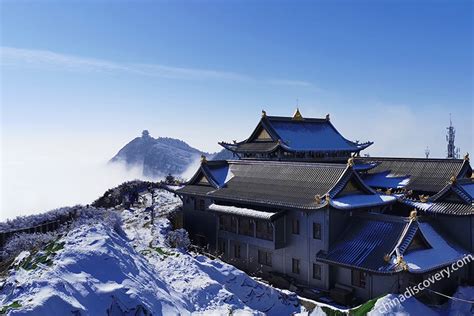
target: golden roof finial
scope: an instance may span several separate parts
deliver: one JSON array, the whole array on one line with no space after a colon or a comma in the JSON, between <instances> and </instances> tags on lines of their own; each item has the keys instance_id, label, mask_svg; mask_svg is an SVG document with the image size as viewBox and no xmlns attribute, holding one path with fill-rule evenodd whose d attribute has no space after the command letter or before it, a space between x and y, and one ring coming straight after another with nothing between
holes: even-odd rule
<instances>
[{"instance_id":1,"label":"golden roof finial","mask_svg":"<svg viewBox=\"0 0 474 316\"><path fill-rule=\"evenodd\" d=\"M388 188L385 193L387 195L391 195L392 193L392 188Z\"/></svg>"},{"instance_id":2,"label":"golden roof finial","mask_svg":"<svg viewBox=\"0 0 474 316\"><path fill-rule=\"evenodd\" d=\"M325 196L326 203L327 201L329 203L331 199L330 195L329 194L328 192Z\"/></svg>"},{"instance_id":3,"label":"golden roof finial","mask_svg":"<svg viewBox=\"0 0 474 316\"><path fill-rule=\"evenodd\" d=\"M262 109L262 118L267 116L266 111Z\"/></svg>"},{"instance_id":4,"label":"golden roof finial","mask_svg":"<svg viewBox=\"0 0 474 316\"><path fill-rule=\"evenodd\" d=\"M326 120L329 121L330 121L330 116L329 112L326 116Z\"/></svg>"},{"instance_id":5,"label":"golden roof finial","mask_svg":"<svg viewBox=\"0 0 474 316\"><path fill-rule=\"evenodd\" d=\"M384 257L384 261L388 263L388 261L389 263L391 258L389 254L385 254Z\"/></svg>"},{"instance_id":6,"label":"golden roof finial","mask_svg":"<svg viewBox=\"0 0 474 316\"><path fill-rule=\"evenodd\" d=\"M299 108L297 108L294 114L292 119L298 121L304 120L303 119L303 118L299 110Z\"/></svg>"},{"instance_id":7,"label":"golden roof finial","mask_svg":"<svg viewBox=\"0 0 474 316\"><path fill-rule=\"evenodd\" d=\"M420 202L425 203L428 201L429 196L425 195L419 195Z\"/></svg>"},{"instance_id":8,"label":"golden roof finial","mask_svg":"<svg viewBox=\"0 0 474 316\"><path fill-rule=\"evenodd\" d=\"M409 215L410 220L416 220L417 218L417 210L415 209L410 212L410 217Z\"/></svg>"},{"instance_id":9,"label":"golden roof finial","mask_svg":"<svg viewBox=\"0 0 474 316\"><path fill-rule=\"evenodd\" d=\"M315 194L315 200L317 204L320 204L321 202L321 197L318 193L316 196Z\"/></svg>"},{"instance_id":10,"label":"golden roof finial","mask_svg":"<svg viewBox=\"0 0 474 316\"><path fill-rule=\"evenodd\" d=\"M449 181L450 184L455 184L457 180L455 176L454 175L452 176L451 177Z\"/></svg>"},{"instance_id":11,"label":"golden roof finial","mask_svg":"<svg viewBox=\"0 0 474 316\"><path fill-rule=\"evenodd\" d=\"M347 164L349 167L353 167L354 165L354 158L352 157L348 159Z\"/></svg>"},{"instance_id":12,"label":"golden roof finial","mask_svg":"<svg viewBox=\"0 0 474 316\"><path fill-rule=\"evenodd\" d=\"M464 157L464 161L470 162L468 161L470 161L469 154L470 153L466 153Z\"/></svg>"},{"instance_id":13,"label":"golden roof finial","mask_svg":"<svg viewBox=\"0 0 474 316\"><path fill-rule=\"evenodd\" d=\"M201 155L201 162L202 164L207 163L207 159L205 155Z\"/></svg>"}]
</instances>

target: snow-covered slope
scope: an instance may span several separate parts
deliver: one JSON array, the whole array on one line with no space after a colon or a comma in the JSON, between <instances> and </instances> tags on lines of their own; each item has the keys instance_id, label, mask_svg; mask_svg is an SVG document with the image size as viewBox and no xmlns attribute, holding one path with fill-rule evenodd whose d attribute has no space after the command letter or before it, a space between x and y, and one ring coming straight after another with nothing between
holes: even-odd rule
<instances>
[{"instance_id":1,"label":"snow-covered slope","mask_svg":"<svg viewBox=\"0 0 474 316\"><path fill-rule=\"evenodd\" d=\"M24 266L11 271L0 290L0 305L11 315L146 315L209 314L245 313L250 314L288 315L300 310L296 297L255 281L241 271L223 262L165 246L165 237L170 228L168 220L160 216L152 227L147 216L142 210L122 212L124 231L101 220L87 222L74 228L47 249L33 255L22 253L17 261ZM159 197L163 213L168 211L178 203L169 193L161 193Z\"/></svg>"}]
</instances>

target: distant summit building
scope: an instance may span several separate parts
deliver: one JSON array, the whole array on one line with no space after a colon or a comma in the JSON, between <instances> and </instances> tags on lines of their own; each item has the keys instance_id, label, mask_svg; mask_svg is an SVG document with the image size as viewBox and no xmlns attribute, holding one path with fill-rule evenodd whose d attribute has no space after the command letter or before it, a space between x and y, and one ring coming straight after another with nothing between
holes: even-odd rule
<instances>
[{"instance_id":1,"label":"distant summit building","mask_svg":"<svg viewBox=\"0 0 474 316\"><path fill-rule=\"evenodd\" d=\"M464 159L395 158L385 157L359 157L360 152L372 144L352 142L343 137L332 124L328 116L322 119L305 118L298 109L292 117L267 116L264 111L260 121L248 139L240 142L220 144L234 153L236 160L209 161L203 156L200 168L187 184L175 192L183 199L183 215L184 225L195 244L248 272L256 274L278 286L295 288L303 294L321 295L325 293L338 303L350 305L389 293L403 293L408 285L419 283L440 269L464 260L474 252L474 213L473 206L474 186L468 154ZM461 282L474 282L473 260L458 268L449 279L432 285L429 289L448 292Z\"/></svg>"}]
</instances>

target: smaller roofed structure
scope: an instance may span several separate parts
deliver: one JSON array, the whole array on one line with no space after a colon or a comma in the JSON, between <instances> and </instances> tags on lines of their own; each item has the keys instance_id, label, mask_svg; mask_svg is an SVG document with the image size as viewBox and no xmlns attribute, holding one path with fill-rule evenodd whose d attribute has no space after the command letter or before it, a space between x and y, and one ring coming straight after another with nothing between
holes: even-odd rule
<instances>
[{"instance_id":1,"label":"smaller roofed structure","mask_svg":"<svg viewBox=\"0 0 474 316\"><path fill-rule=\"evenodd\" d=\"M360 157L356 159L356 166L365 182L372 187L378 189L404 189L408 191L413 191L418 194L426 194L433 195L440 191L453 176L456 179L470 178L472 175L472 169L469 163L469 159L438 159L416 158L370 157Z\"/></svg>"},{"instance_id":2,"label":"smaller roofed structure","mask_svg":"<svg viewBox=\"0 0 474 316\"><path fill-rule=\"evenodd\" d=\"M399 200L406 205L411 206L424 213L429 214L440 214L456 216L467 216L474 215L474 179L454 179L455 180L449 183L439 192L423 201L403 197Z\"/></svg>"},{"instance_id":3,"label":"smaller roofed structure","mask_svg":"<svg viewBox=\"0 0 474 316\"><path fill-rule=\"evenodd\" d=\"M378 274L391 274L406 271L413 273L426 273L443 267L453 263L469 254L469 252L448 240L434 224L418 220L416 216L409 218L401 218L396 216L357 214L352 219L349 226L337 242L329 248L328 253L320 252L317 256L317 260L329 264L353 268Z\"/></svg>"}]
</instances>

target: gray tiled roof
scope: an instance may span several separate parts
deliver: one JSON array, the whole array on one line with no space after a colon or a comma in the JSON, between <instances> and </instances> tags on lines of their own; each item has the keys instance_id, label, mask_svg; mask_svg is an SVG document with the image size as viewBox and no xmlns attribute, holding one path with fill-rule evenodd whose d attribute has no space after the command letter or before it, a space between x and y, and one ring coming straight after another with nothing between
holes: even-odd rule
<instances>
[{"instance_id":1,"label":"gray tiled roof","mask_svg":"<svg viewBox=\"0 0 474 316\"><path fill-rule=\"evenodd\" d=\"M390 176L399 176L397 177L409 176L410 180L405 189L422 192L435 193L441 190L446 184L452 176L460 177L472 175L472 170L468 163L460 159L434 159L412 158L399 158L377 157L364 157L357 160L364 162L378 162L377 166L369 171L368 174L374 174L386 171L390 171ZM373 186L376 187L375 183Z\"/></svg>"},{"instance_id":2,"label":"gray tiled roof","mask_svg":"<svg viewBox=\"0 0 474 316\"><path fill-rule=\"evenodd\" d=\"M278 162L236 161L229 164L229 169L233 177L220 189L212 192L208 195L213 198L220 199L254 203L267 204L277 206L304 208L317 208L324 205L317 204L314 196L318 194L322 196L327 193L332 187L336 185L346 169L346 165L336 164L288 163Z\"/></svg>"},{"instance_id":3,"label":"gray tiled roof","mask_svg":"<svg viewBox=\"0 0 474 316\"><path fill-rule=\"evenodd\" d=\"M187 185L182 188L176 190L176 193L185 194L197 195L201 195L203 196L210 192L215 190L216 189L211 186L201 185Z\"/></svg>"}]
</instances>

